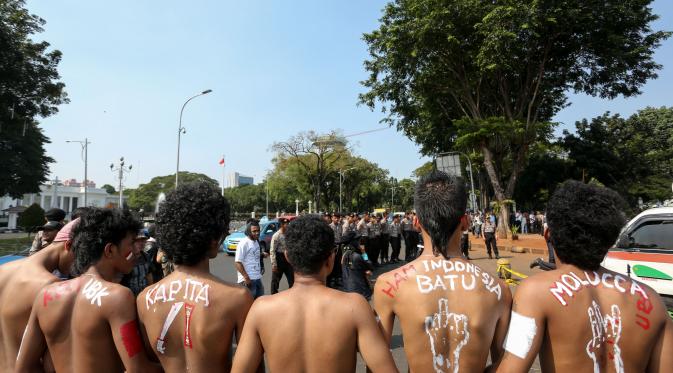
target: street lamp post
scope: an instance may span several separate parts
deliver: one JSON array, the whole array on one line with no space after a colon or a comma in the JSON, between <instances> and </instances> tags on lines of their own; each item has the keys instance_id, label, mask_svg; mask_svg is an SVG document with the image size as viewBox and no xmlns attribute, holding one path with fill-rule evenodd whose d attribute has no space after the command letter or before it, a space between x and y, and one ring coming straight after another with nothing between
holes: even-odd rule
<instances>
[{"instance_id":1,"label":"street lamp post","mask_svg":"<svg viewBox=\"0 0 673 373\"><path fill-rule=\"evenodd\" d=\"M343 173L356 168L357 167L351 167L349 168L344 170L342 169L339 170L339 176L340 174L339 183L339 211L340 213L343 212L342 207L342 187L343 177Z\"/></svg>"},{"instance_id":2,"label":"street lamp post","mask_svg":"<svg viewBox=\"0 0 673 373\"><path fill-rule=\"evenodd\" d=\"M114 168L114 164L110 164L110 169L114 172L118 171L119 187L119 208L123 208L123 183L124 173L129 173L132 169L132 164L127 167L125 165L124 157L120 157L120 162L117 168Z\"/></svg>"},{"instance_id":3,"label":"street lamp post","mask_svg":"<svg viewBox=\"0 0 673 373\"><path fill-rule=\"evenodd\" d=\"M84 141L78 140L67 140L66 143L78 143L81 145L84 156L84 162L85 166L84 171L84 206L87 207L88 185L88 144L92 144L88 140L88 138L85 138Z\"/></svg>"},{"instance_id":4,"label":"street lamp post","mask_svg":"<svg viewBox=\"0 0 673 373\"><path fill-rule=\"evenodd\" d=\"M295 201L296 207L296 211L295 216L299 216L299 201L297 198Z\"/></svg>"},{"instance_id":5,"label":"street lamp post","mask_svg":"<svg viewBox=\"0 0 673 373\"><path fill-rule=\"evenodd\" d=\"M396 188L399 188L394 185L394 184L396 180L393 178L391 178L391 200L391 213L394 213L394 193Z\"/></svg>"},{"instance_id":6,"label":"street lamp post","mask_svg":"<svg viewBox=\"0 0 673 373\"><path fill-rule=\"evenodd\" d=\"M189 98L183 105L180 112L179 123L178 134L177 151L176 174L175 188L177 189L179 180L179 173L180 151L180 144L181 134L186 133L185 129L182 125L182 118L185 107L189 102L195 98L212 92L211 88L206 90L200 93Z\"/></svg>"},{"instance_id":7,"label":"street lamp post","mask_svg":"<svg viewBox=\"0 0 673 373\"><path fill-rule=\"evenodd\" d=\"M265 179L266 199L266 213L267 219L269 216L269 191L268 180L269 178L268 171L267 169L266 181Z\"/></svg>"}]
</instances>

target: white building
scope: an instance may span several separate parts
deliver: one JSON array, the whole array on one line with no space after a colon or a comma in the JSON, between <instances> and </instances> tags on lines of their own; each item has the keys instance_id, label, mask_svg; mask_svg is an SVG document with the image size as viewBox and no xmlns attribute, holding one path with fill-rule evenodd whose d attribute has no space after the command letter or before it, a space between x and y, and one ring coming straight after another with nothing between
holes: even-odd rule
<instances>
[{"instance_id":1,"label":"white building","mask_svg":"<svg viewBox=\"0 0 673 373\"><path fill-rule=\"evenodd\" d=\"M15 208L20 206L27 207L35 203L45 210L54 207L63 209L67 214L67 220L72 211L77 208L84 206L84 186L78 186L50 185L44 184L40 186L40 193L32 194L26 194L20 199L13 199L7 196L0 198L0 224L7 222L9 228L16 228L16 220L18 215ZM108 194L105 189L88 187L87 190L87 205L97 207L118 207L119 203L119 195ZM124 202L128 197L124 196Z\"/></svg>"},{"instance_id":2,"label":"white building","mask_svg":"<svg viewBox=\"0 0 673 373\"><path fill-rule=\"evenodd\" d=\"M232 172L234 173L229 173L227 179L227 187L230 188L236 187L244 185L250 185L254 184L254 180L253 177L243 175L237 172Z\"/></svg>"}]
</instances>

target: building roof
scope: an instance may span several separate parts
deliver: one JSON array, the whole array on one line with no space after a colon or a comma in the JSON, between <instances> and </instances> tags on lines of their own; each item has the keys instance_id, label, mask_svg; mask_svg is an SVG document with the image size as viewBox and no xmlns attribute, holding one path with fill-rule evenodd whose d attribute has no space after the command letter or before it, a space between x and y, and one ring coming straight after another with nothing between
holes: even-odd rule
<instances>
[{"instance_id":1,"label":"building roof","mask_svg":"<svg viewBox=\"0 0 673 373\"><path fill-rule=\"evenodd\" d=\"M14 206L16 207L11 207L2 211L2 212L11 213L21 213L23 212L28 208L24 206Z\"/></svg>"}]
</instances>

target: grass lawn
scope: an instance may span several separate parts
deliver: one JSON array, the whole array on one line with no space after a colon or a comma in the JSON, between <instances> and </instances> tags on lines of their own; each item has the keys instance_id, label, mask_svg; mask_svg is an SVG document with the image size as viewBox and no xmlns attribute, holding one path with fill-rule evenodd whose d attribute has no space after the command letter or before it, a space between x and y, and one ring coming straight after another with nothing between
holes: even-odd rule
<instances>
[{"instance_id":1,"label":"grass lawn","mask_svg":"<svg viewBox=\"0 0 673 373\"><path fill-rule=\"evenodd\" d=\"M11 254L22 250L31 245L34 238L32 234L30 237L24 236L25 237L6 239L0 240L0 255Z\"/></svg>"}]
</instances>

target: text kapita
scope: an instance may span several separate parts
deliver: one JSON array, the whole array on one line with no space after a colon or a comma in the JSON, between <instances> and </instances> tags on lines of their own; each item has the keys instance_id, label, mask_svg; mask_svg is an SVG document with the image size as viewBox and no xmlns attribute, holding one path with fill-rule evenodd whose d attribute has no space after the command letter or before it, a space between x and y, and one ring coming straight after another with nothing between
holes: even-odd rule
<instances>
[{"instance_id":1,"label":"text kapita","mask_svg":"<svg viewBox=\"0 0 673 373\"><path fill-rule=\"evenodd\" d=\"M199 281L188 278L184 280L177 280L171 281L169 285L163 284L155 286L145 294L146 307L149 311L150 306L158 302L172 302L178 299L187 300L196 303L201 302L206 308L209 304L209 285Z\"/></svg>"}]
</instances>

